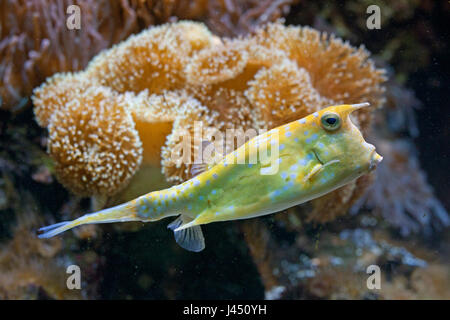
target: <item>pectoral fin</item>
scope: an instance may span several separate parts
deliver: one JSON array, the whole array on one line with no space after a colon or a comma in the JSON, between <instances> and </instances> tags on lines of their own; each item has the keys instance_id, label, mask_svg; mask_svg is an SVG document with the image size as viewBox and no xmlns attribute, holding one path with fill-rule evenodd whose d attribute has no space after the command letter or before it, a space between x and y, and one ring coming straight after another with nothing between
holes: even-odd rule
<instances>
[{"instance_id":1,"label":"pectoral fin","mask_svg":"<svg viewBox=\"0 0 450 320\"><path fill-rule=\"evenodd\" d=\"M304 177L303 182L307 182L309 180L320 171L323 167L323 165L321 164L316 164L306 176Z\"/></svg>"},{"instance_id":2,"label":"pectoral fin","mask_svg":"<svg viewBox=\"0 0 450 320\"><path fill-rule=\"evenodd\" d=\"M312 178L319 172L326 167L340 162L341 161L336 159L328 161L324 164L323 165L321 161L316 154L316 158L318 159L319 163L314 166L308 174L304 177L303 181L304 183L311 179Z\"/></svg>"}]
</instances>

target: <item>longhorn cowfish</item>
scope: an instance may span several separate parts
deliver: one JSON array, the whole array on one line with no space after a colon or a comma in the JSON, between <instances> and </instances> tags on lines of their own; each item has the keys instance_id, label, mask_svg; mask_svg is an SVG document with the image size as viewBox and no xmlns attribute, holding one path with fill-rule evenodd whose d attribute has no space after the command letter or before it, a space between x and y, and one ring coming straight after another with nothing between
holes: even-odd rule
<instances>
[{"instance_id":1,"label":"longhorn cowfish","mask_svg":"<svg viewBox=\"0 0 450 320\"><path fill-rule=\"evenodd\" d=\"M339 105L326 108L300 119L275 128L255 137L204 170L190 180L167 189L151 192L126 203L94 213L84 215L72 221L66 221L39 229L39 238L48 238L80 225L89 224L134 221L149 222L172 216L179 216L167 227L173 230L176 242L185 249L197 252L204 249L205 243L200 225L216 222L250 218L274 213L324 195L373 170L382 159L373 145L367 143L358 129L351 121L349 113L369 105L368 103L350 105ZM264 159L260 156L264 153L268 156ZM252 158L257 160L252 163Z\"/></svg>"}]
</instances>

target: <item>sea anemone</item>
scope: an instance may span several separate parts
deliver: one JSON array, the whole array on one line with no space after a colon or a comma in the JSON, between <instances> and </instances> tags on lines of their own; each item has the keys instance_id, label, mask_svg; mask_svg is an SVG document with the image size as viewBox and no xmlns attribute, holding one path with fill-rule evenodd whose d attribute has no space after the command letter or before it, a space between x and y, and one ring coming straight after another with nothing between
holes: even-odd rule
<instances>
[{"instance_id":1,"label":"sea anemone","mask_svg":"<svg viewBox=\"0 0 450 320\"><path fill-rule=\"evenodd\" d=\"M160 93L166 90L181 89L185 84L185 78L184 67L193 53L214 43L215 38L203 24L191 22L182 22L174 24L167 24L151 28L129 38L125 41L97 55L89 64L86 71L88 77L94 79L103 85L108 86L120 93L129 92L139 92L146 89L153 93Z\"/></svg>"},{"instance_id":2,"label":"sea anemone","mask_svg":"<svg viewBox=\"0 0 450 320\"><path fill-rule=\"evenodd\" d=\"M92 86L92 82L86 77L79 73L78 74L70 73L59 73L46 79L45 83L33 91L34 112L37 123L42 127L47 127L50 122L50 117L58 110L65 107L66 103L84 94L87 89Z\"/></svg>"},{"instance_id":3,"label":"sea anemone","mask_svg":"<svg viewBox=\"0 0 450 320\"><path fill-rule=\"evenodd\" d=\"M364 47L354 48L347 42L326 33L322 33L309 27L285 26L275 23L271 23L265 28L258 29L255 38L260 44L273 50L275 49L282 50L290 60L296 63L298 67L303 68L308 72L312 86L324 97L332 100L335 104L346 103L357 103L361 101L368 101L376 108L381 106L384 101L383 95L384 89L380 84L386 80L383 69L376 69L373 62L369 57L369 53ZM371 110L365 110L358 113L357 120L362 130L369 129Z\"/></svg>"},{"instance_id":4,"label":"sea anemone","mask_svg":"<svg viewBox=\"0 0 450 320\"><path fill-rule=\"evenodd\" d=\"M15 1L6 0L0 3L0 95L2 99L0 105L1 109L12 109L24 104L34 87L56 72L76 71L84 68L92 57L103 49L126 38L131 34L153 24L166 22L173 16L190 19L203 16L208 9L204 0L192 1L181 0L177 1L170 0L146 1L105 1L80 0L74 1L25 0ZM66 10L71 5L77 5L81 8L80 22L81 30L69 30L66 25L68 16Z\"/></svg>"},{"instance_id":5,"label":"sea anemone","mask_svg":"<svg viewBox=\"0 0 450 320\"><path fill-rule=\"evenodd\" d=\"M249 82L249 87L246 91L245 94L251 104L261 110L262 116L266 123L271 127L277 126L290 121L301 118L333 103L332 100L322 96L319 93L312 85L309 73L304 68L298 68L295 62L285 59L279 64L275 64L268 68L263 68L255 74L254 79Z\"/></svg>"},{"instance_id":6,"label":"sea anemone","mask_svg":"<svg viewBox=\"0 0 450 320\"><path fill-rule=\"evenodd\" d=\"M124 99L105 87L94 87L86 90L70 101L65 104L63 108L55 110L48 127L49 132L48 147L49 153L55 162L55 171L60 182L75 193L82 195L111 195L122 189L137 170L142 160L142 145L132 117Z\"/></svg>"},{"instance_id":7,"label":"sea anemone","mask_svg":"<svg viewBox=\"0 0 450 320\"><path fill-rule=\"evenodd\" d=\"M291 5L298 3L298 0L213 0L208 2L208 10L209 14L205 21L208 26L218 34L222 36L229 36L244 35L252 32L259 26L271 21L275 21L288 13Z\"/></svg>"}]
</instances>

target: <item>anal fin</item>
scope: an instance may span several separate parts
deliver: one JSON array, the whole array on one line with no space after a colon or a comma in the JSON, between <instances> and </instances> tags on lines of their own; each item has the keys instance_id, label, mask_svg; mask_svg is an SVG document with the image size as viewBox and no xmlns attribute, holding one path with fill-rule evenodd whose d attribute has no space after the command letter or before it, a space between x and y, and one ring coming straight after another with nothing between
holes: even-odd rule
<instances>
[{"instance_id":1,"label":"anal fin","mask_svg":"<svg viewBox=\"0 0 450 320\"><path fill-rule=\"evenodd\" d=\"M200 225L195 225L191 227L181 228L184 226L192 222L192 219L182 215L179 216L179 217L168 225L168 228L174 231L174 235L176 243L185 249L189 251L198 252L202 251L205 247L205 241Z\"/></svg>"}]
</instances>

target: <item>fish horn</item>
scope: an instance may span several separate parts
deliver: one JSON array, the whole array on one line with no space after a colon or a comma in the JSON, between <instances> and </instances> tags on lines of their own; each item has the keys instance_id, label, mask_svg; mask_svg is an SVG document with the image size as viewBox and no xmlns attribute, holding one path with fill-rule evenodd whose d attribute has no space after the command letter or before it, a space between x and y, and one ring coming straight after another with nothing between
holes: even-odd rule
<instances>
[{"instance_id":1,"label":"fish horn","mask_svg":"<svg viewBox=\"0 0 450 320\"><path fill-rule=\"evenodd\" d=\"M362 103L354 104L347 104L338 106L339 113L340 112L342 112L343 115L348 115L357 110L370 106L370 103L366 102Z\"/></svg>"}]
</instances>

